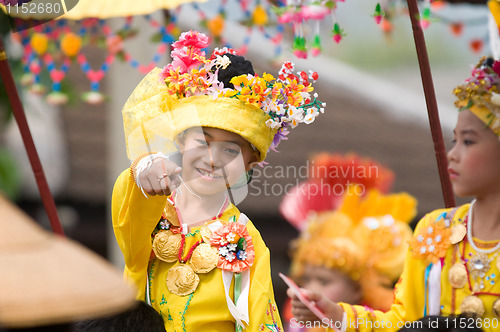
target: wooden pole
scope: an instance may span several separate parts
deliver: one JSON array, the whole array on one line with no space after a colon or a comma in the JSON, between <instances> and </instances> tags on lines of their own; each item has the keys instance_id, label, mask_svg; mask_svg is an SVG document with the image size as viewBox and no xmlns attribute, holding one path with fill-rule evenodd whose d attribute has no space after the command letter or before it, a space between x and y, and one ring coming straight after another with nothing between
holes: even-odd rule
<instances>
[{"instance_id":1,"label":"wooden pole","mask_svg":"<svg viewBox=\"0 0 500 332\"><path fill-rule=\"evenodd\" d=\"M54 233L64 236L64 232L59 219L55 203L51 193L31 134L24 111L8 62L3 41L0 37L0 76L5 86L9 100L13 110L13 114L15 118L19 128L27 153L39 190L41 197L44 206Z\"/></svg>"},{"instance_id":2,"label":"wooden pole","mask_svg":"<svg viewBox=\"0 0 500 332\"><path fill-rule=\"evenodd\" d=\"M449 176L447 169L447 159L439 116L432 76L429 61L425 40L422 28L419 21L420 16L418 7L417 0L407 0L410 18L412 26L414 39L421 73L422 83L426 101L430 126L438 167L444 201L446 207L452 207L456 205Z\"/></svg>"}]
</instances>

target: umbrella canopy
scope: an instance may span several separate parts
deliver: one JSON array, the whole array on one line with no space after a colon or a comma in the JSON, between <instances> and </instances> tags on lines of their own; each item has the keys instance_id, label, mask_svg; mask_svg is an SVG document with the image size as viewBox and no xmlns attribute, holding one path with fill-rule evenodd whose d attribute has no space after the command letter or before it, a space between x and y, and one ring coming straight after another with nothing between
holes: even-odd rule
<instances>
[{"instance_id":1,"label":"umbrella canopy","mask_svg":"<svg viewBox=\"0 0 500 332\"><path fill-rule=\"evenodd\" d=\"M173 9L185 3L194 2L203 2L207 0L145 0L141 1L129 0L109 0L105 1L95 0L68 0L64 1L58 0L45 0L43 1L31 1L23 4L21 8L16 8L12 5L8 7L0 5L4 11L11 16L24 19L48 20L57 18L59 19L80 20L86 18L95 18L104 19L116 17L123 17L139 15L145 15L161 9Z\"/></svg>"},{"instance_id":2,"label":"umbrella canopy","mask_svg":"<svg viewBox=\"0 0 500 332\"><path fill-rule=\"evenodd\" d=\"M2 292L0 299L0 326L18 328L63 323L115 314L131 307L135 304L135 291L124 283L120 272L100 257L75 242L47 232L38 226L23 212L0 195L0 285Z\"/></svg>"}]
</instances>

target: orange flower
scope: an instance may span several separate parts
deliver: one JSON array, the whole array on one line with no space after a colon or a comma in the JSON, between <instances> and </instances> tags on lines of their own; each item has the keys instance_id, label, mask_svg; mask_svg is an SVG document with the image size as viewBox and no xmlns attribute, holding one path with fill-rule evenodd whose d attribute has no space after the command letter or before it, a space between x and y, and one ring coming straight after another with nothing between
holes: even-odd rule
<instances>
[{"instance_id":1,"label":"orange flower","mask_svg":"<svg viewBox=\"0 0 500 332\"><path fill-rule=\"evenodd\" d=\"M82 42L81 37L73 33L66 33L61 42L61 49L63 53L70 57L77 55L81 48Z\"/></svg>"},{"instance_id":2,"label":"orange flower","mask_svg":"<svg viewBox=\"0 0 500 332\"><path fill-rule=\"evenodd\" d=\"M252 240L245 225L235 222L230 222L213 232L210 238L210 244L218 248L219 256L218 267L224 270L239 273L251 267L253 263L255 256L254 248ZM238 243L234 243L236 238Z\"/></svg>"},{"instance_id":3,"label":"orange flower","mask_svg":"<svg viewBox=\"0 0 500 332\"><path fill-rule=\"evenodd\" d=\"M445 226L443 218L433 224L421 229L419 233L414 235L410 243L411 250L414 257L424 259L429 261L435 263L441 258L445 256L447 250L451 245L450 239L451 229Z\"/></svg>"}]
</instances>

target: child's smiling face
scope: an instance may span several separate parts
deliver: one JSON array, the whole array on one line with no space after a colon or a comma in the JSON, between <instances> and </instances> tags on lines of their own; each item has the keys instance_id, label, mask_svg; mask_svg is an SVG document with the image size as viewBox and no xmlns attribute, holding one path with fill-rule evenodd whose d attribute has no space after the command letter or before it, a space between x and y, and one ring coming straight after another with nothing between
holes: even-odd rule
<instances>
[{"instance_id":1,"label":"child's smiling face","mask_svg":"<svg viewBox=\"0 0 500 332\"><path fill-rule=\"evenodd\" d=\"M500 142L498 136L471 112L467 109L459 113L457 124L454 133L454 146L448 153L448 168L454 192L457 196L463 197L468 196L473 196L482 197L486 195L496 194L500 193Z\"/></svg>"},{"instance_id":2,"label":"child's smiling face","mask_svg":"<svg viewBox=\"0 0 500 332\"><path fill-rule=\"evenodd\" d=\"M207 127L201 128L191 128L186 131L180 145L180 152L182 153L183 177L185 181L189 181L189 186L197 193L203 195L211 195L225 191L227 187L235 184L245 171L248 171L259 158L259 153L251 148L251 144L239 135L225 130Z\"/></svg>"}]
</instances>

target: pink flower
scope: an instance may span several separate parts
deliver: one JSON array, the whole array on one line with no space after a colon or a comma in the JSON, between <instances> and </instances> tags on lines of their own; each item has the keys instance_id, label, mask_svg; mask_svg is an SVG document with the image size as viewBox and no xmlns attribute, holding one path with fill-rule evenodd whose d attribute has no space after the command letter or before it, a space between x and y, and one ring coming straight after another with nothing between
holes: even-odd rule
<instances>
[{"instance_id":1,"label":"pink flower","mask_svg":"<svg viewBox=\"0 0 500 332\"><path fill-rule=\"evenodd\" d=\"M123 40L120 36L116 35L113 35L106 38L106 46L109 52L113 54L120 52L123 48Z\"/></svg>"},{"instance_id":2,"label":"pink flower","mask_svg":"<svg viewBox=\"0 0 500 332\"><path fill-rule=\"evenodd\" d=\"M232 272L239 273L251 267L255 258L255 253L252 240L245 225L235 222L230 222L213 232L210 238L210 244L218 249L219 253L219 258L217 267ZM236 242L237 246L231 246L227 245L221 251L219 247L224 247L221 243L228 243L230 242ZM232 232L236 237L231 236ZM237 248L232 251L233 247ZM234 240L235 237L238 240Z\"/></svg>"},{"instance_id":3,"label":"pink flower","mask_svg":"<svg viewBox=\"0 0 500 332\"><path fill-rule=\"evenodd\" d=\"M181 34L181 35L178 41L172 44L173 49L174 48L191 47L200 49L208 47L209 43L209 39L205 34L195 31L189 31Z\"/></svg>"},{"instance_id":4,"label":"pink flower","mask_svg":"<svg viewBox=\"0 0 500 332\"><path fill-rule=\"evenodd\" d=\"M309 19L322 20L325 16L329 14L330 10L330 9L324 6L316 5L312 5L308 6L303 6L302 9L301 14L303 19L307 20Z\"/></svg>"},{"instance_id":5,"label":"pink flower","mask_svg":"<svg viewBox=\"0 0 500 332\"><path fill-rule=\"evenodd\" d=\"M311 51L311 55L315 57L319 55L321 53L321 49L319 48L313 48L309 51Z\"/></svg>"},{"instance_id":6,"label":"pink flower","mask_svg":"<svg viewBox=\"0 0 500 332\"><path fill-rule=\"evenodd\" d=\"M297 49L293 51L293 53L297 58L306 59L307 59L307 51L304 51L302 50Z\"/></svg>"},{"instance_id":7,"label":"pink flower","mask_svg":"<svg viewBox=\"0 0 500 332\"><path fill-rule=\"evenodd\" d=\"M183 48L179 49L174 49L171 53L173 60L170 64L175 68L179 68L179 73L185 73L189 71L194 68L198 67L202 62L199 57L205 57L205 52L201 52L198 50L190 50L187 48Z\"/></svg>"},{"instance_id":8,"label":"pink flower","mask_svg":"<svg viewBox=\"0 0 500 332\"><path fill-rule=\"evenodd\" d=\"M333 38L336 43L339 43L342 39L342 35L334 35Z\"/></svg>"},{"instance_id":9,"label":"pink flower","mask_svg":"<svg viewBox=\"0 0 500 332\"><path fill-rule=\"evenodd\" d=\"M493 71L498 75L500 75L500 61L495 61L492 67Z\"/></svg>"}]
</instances>

